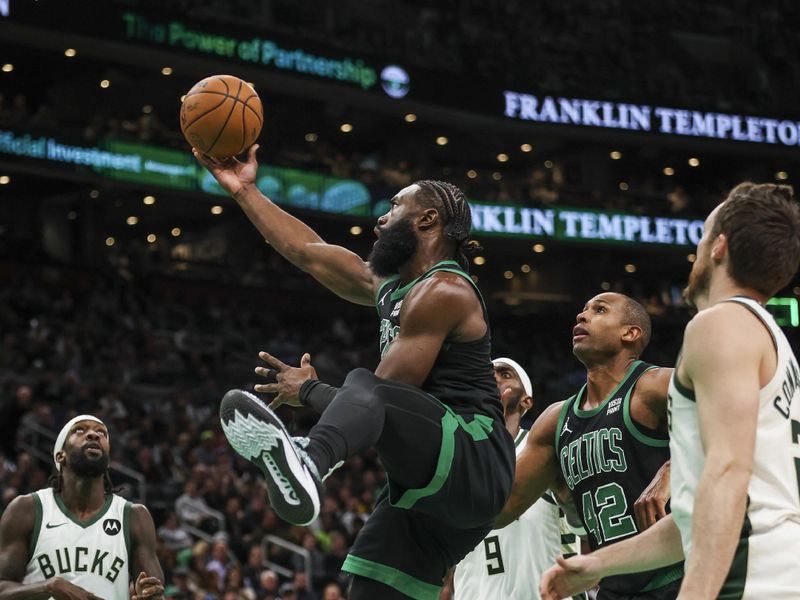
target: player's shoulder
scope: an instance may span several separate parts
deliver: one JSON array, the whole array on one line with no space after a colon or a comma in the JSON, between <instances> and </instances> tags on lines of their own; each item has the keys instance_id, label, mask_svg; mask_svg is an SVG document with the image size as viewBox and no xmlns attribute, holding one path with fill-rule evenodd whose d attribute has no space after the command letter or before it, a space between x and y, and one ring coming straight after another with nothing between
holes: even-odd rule
<instances>
[{"instance_id":1,"label":"player's shoulder","mask_svg":"<svg viewBox=\"0 0 800 600\"><path fill-rule=\"evenodd\" d=\"M666 396L668 385L675 368L667 367L663 367L656 365L651 365L639 378L636 383L635 390L635 394L653 394Z\"/></svg>"},{"instance_id":2,"label":"player's shoulder","mask_svg":"<svg viewBox=\"0 0 800 600\"><path fill-rule=\"evenodd\" d=\"M36 501L33 494L26 494L18 496L12 500L3 512L0 521L4 527L12 527L16 532L25 531L32 531L33 529L36 517Z\"/></svg>"},{"instance_id":3,"label":"player's shoulder","mask_svg":"<svg viewBox=\"0 0 800 600\"><path fill-rule=\"evenodd\" d=\"M751 336L759 331L766 333L764 326L760 319L750 308L739 302L719 302L698 312L689 322L686 327L684 340L685 344L701 342L705 345L716 344L726 340L746 340Z\"/></svg>"},{"instance_id":4,"label":"player's shoulder","mask_svg":"<svg viewBox=\"0 0 800 600\"><path fill-rule=\"evenodd\" d=\"M546 408L533 424L527 437L528 443L541 443L552 444L558 425L563 407L567 401L565 400L553 403Z\"/></svg>"},{"instance_id":5,"label":"player's shoulder","mask_svg":"<svg viewBox=\"0 0 800 600\"><path fill-rule=\"evenodd\" d=\"M448 271L436 271L418 282L409 293L407 303L421 305L437 304L436 305L446 304L449 310L456 310L460 307L471 307L477 298L474 289L474 285L464 274Z\"/></svg>"}]
</instances>

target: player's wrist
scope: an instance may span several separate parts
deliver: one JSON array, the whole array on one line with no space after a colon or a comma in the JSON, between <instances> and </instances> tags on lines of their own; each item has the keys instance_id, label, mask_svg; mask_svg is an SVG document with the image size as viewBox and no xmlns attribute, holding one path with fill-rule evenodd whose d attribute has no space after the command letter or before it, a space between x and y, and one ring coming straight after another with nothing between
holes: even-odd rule
<instances>
[{"instance_id":1,"label":"player's wrist","mask_svg":"<svg viewBox=\"0 0 800 600\"><path fill-rule=\"evenodd\" d=\"M258 195L260 193L254 182L248 182L246 183L241 183L238 189L232 192L231 196L240 204L246 201L254 195Z\"/></svg>"},{"instance_id":2,"label":"player's wrist","mask_svg":"<svg viewBox=\"0 0 800 600\"><path fill-rule=\"evenodd\" d=\"M326 384L317 379L307 379L300 387L298 393L298 399L303 406L307 406L322 414L335 396L339 388Z\"/></svg>"}]
</instances>

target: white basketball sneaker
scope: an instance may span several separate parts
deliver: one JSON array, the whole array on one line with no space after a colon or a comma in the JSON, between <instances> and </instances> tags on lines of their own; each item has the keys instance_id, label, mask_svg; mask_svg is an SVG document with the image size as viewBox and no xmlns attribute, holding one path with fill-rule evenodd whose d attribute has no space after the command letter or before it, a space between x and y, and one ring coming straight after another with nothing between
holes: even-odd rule
<instances>
[{"instance_id":1,"label":"white basketball sneaker","mask_svg":"<svg viewBox=\"0 0 800 600\"><path fill-rule=\"evenodd\" d=\"M308 525L316 519L320 510L323 488L317 468L301 444L295 441L272 410L257 397L243 390L230 390L224 395L220 408L220 417L222 428L230 444L236 452L257 466L266 479L271 506L283 520L296 525Z\"/></svg>"}]
</instances>

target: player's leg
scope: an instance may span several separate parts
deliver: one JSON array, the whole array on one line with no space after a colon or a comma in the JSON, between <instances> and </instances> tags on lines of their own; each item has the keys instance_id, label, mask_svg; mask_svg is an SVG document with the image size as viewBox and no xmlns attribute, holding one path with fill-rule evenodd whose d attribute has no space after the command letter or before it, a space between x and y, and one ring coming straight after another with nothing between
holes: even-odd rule
<instances>
[{"instance_id":1,"label":"player's leg","mask_svg":"<svg viewBox=\"0 0 800 600\"><path fill-rule=\"evenodd\" d=\"M232 447L261 470L267 483L271 504L281 518L295 524L309 524L318 515L322 494L321 480L342 461L372 446L376 446L391 480L402 488L424 487L430 480L437 465L443 438L442 425L448 412L443 405L417 388L382 379L365 369L356 369L348 375L344 384L303 443L292 437L278 417L256 396L240 390L232 390L224 396L220 411L222 427Z\"/></svg>"},{"instance_id":2,"label":"player's leg","mask_svg":"<svg viewBox=\"0 0 800 600\"><path fill-rule=\"evenodd\" d=\"M425 487L433 475L439 456L443 434L442 427L447 411L442 404L418 388L379 378L366 369L356 369L347 376L344 384L308 436L310 441L306 449L321 473L326 473L338 463L372 446L377 448L383 465L392 483L405 488Z\"/></svg>"}]
</instances>

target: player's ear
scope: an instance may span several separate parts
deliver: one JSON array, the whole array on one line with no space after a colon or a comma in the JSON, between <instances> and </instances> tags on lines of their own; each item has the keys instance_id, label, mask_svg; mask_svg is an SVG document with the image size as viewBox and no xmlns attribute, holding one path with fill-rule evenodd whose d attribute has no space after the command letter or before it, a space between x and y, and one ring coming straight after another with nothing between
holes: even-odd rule
<instances>
[{"instance_id":1,"label":"player's ear","mask_svg":"<svg viewBox=\"0 0 800 600\"><path fill-rule=\"evenodd\" d=\"M625 342L630 343L636 342L638 340L642 337L642 330L640 327L633 325L629 325L626 329L622 336L622 340Z\"/></svg>"},{"instance_id":2,"label":"player's ear","mask_svg":"<svg viewBox=\"0 0 800 600\"><path fill-rule=\"evenodd\" d=\"M64 466L66 461L66 453L62 450L58 452L57 452L55 457L56 461L61 466L62 470Z\"/></svg>"},{"instance_id":3,"label":"player's ear","mask_svg":"<svg viewBox=\"0 0 800 600\"><path fill-rule=\"evenodd\" d=\"M439 213L437 209L431 207L422 210L418 218L418 222L420 230L428 230L434 227L439 223L440 219Z\"/></svg>"},{"instance_id":4,"label":"player's ear","mask_svg":"<svg viewBox=\"0 0 800 600\"><path fill-rule=\"evenodd\" d=\"M523 409L523 414L532 408L533 404L533 400L532 396L525 394L520 401L520 405Z\"/></svg>"},{"instance_id":5,"label":"player's ear","mask_svg":"<svg viewBox=\"0 0 800 600\"><path fill-rule=\"evenodd\" d=\"M711 252L712 259L719 261L724 258L728 251L728 246L727 235L720 233L717 237L712 243Z\"/></svg>"}]
</instances>

